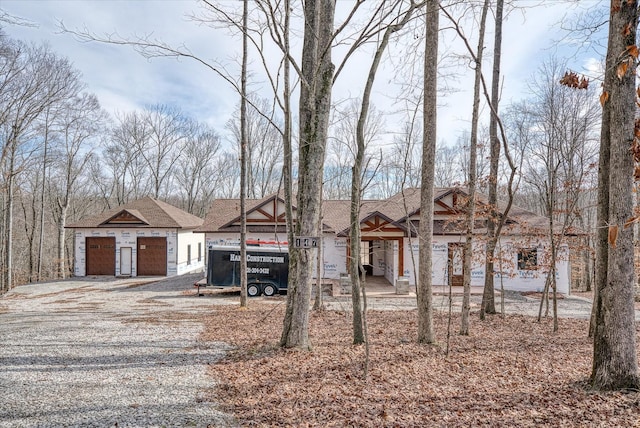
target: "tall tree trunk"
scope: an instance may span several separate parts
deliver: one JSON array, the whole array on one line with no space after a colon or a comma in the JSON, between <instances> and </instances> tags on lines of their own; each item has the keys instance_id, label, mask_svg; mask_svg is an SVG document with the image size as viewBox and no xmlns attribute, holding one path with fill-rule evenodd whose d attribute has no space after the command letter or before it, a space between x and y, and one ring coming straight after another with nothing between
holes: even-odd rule
<instances>
[{"instance_id":1,"label":"tall tree trunk","mask_svg":"<svg viewBox=\"0 0 640 428\"><path fill-rule=\"evenodd\" d=\"M297 272L298 258L298 252L294 250L293 191L293 181L292 177L293 165L292 132L291 97L290 74L290 0L284 0L284 21L283 36L284 40L283 79L283 108L284 122L283 137L284 155L282 171L283 177L285 209L285 216L289 255L288 294L297 288L297 279L294 274ZM293 305L289 303L288 297L285 312L283 331L281 339L281 345L285 345L288 335L288 329L293 318Z\"/></svg>"},{"instance_id":2,"label":"tall tree trunk","mask_svg":"<svg viewBox=\"0 0 640 428\"><path fill-rule=\"evenodd\" d=\"M243 30L242 41L243 48L242 55L241 80L240 126L240 214L241 218L240 243L240 257L241 261L240 272L241 291L240 294L240 307L245 308L248 306L247 285L247 259L246 236L247 223L246 214L247 180L247 102L247 70L248 44L247 40L248 0L243 0L243 22L242 26Z\"/></svg>"},{"instance_id":3,"label":"tall tree trunk","mask_svg":"<svg viewBox=\"0 0 640 428\"><path fill-rule=\"evenodd\" d=\"M361 344L365 342L365 331L366 317L361 304L361 293L364 297L365 290L361 291L360 278L360 273L364 274L360 261L361 236L360 227L360 208L362 196L362 176L365 153L365 131L370 103L371 93L381 58L388 44L391 35L400 30L410 19L416 6L412 5L397 24L389 25L386 29L382 39L375 53L366 81L362 99L361 108L356 130L356 140L357 146L352 175L350 222L350 247L351 257L350 270L352 289L353 319L353 344Z\"/></svg>"},{"instance_id":4,"label":"tall tree trunk","mask_svg":"<svg viewBox=\"0 0 640 428\"><path fill-rule=\"evenodd\" d=\"M6 256L6 216L7 198L6 189L3 188L0 194L2 210L0 210L1 221L0 222L0 260L4 261ZM6 268L3 262L0 266L0 293L4 293L7 289L6 284Z\"/></svg>"},{"instance_id":5,"label":"tall tree trunk","mask_svg":"<svg viewBox=\"0 0 640 428\"><path fill-rule=\"evenodd\" d=\"M313 309L315 311L324 309L322 289L322 282L324 269L323 250L323 227L322 225L323 221L322 210L322 206L321 208L319 226L317 233L317 235L319 238L317 253L316 274L317 281L316 282L316 294Z\"/></svg>"},{"instance_id":6,"label":"tall tree trunk","mask_svg":"<svg viewBox=\"0 0 640 428\"><path fill-rule=\"evenodd\" d=\"M637 358L634 294L633 229L622 227L633 215L633 192L634 160L630 150L634 137L636 89L636 58L631 55L629 47L636 47L638 6L636 1L622 2L612 0L609 24L609 34L606 64L604 94L603 126L609 133L602 135L601 145L609 147L609 168L599 170L599 174L608 175L608 187L599 189L599 214L608 198L608 213L606 218L599 217L598 225L609 224L609 242L598 239L598 268L606 271L606 278L602 273L598 274L594 342L593 365L591 379L592 387L599 390L640 389ZM603 260L607 252L606 267Z\"/></svg>"},{"instance_id":7,"label":"tall tree trunk","mask_svg":"<svg viewBox=\"0 0 640 428\"><path fill-rule=\"evenodd\" d=\"M557 303L557 288L556 271L557 253L558 249L557 247L561 243L556 243L555 239L551 239L551 259L550 270L549 274L551 275L551 285L553 292L553 331L557 332L559 328L558 322Z\"/></svg>"},{"instance_id":8,"label":"tall tree trunk","mask_svg":"<svg viewBox=\"0 0 640 428\"><path fill-rule=\"evenodd\" d=\"M594 283L594 295L590 319L589 337L594 337L596 324L596 316L599 299L599 290L606 287L607 281L608 251L608 232L607 227L609 223L609 183L611 132L611 102L604 102L602 106L601 137L599 153L597 197L597 212L595 242ZM607 91L613 84L615 76L611 73L606 73L603 91ZM607 61L612 61L608 56L614 56L613 52L607 54Z\"/></svg>"},{"instance_id":9,"label":"tall tree trunk","mask_svg":"<svg viewBox=\"0 0 640 428\"><path fill-rule=\"evenodd\" d=\"M360 241L361 237L360 231L359 212L360 196L354 197L355 192L360 191L359 184L354 183L352 189L352 193L350 217L351 224L350 239L349 243L350 249L349 272L351 277L353 316L352 322L353 336L353 344L363 344L365 341L363 322L364 316L361 301L361 289L360 274L361 270L360 251L361 245ZM359 169L362 166L353 166L353 175L360 174ZM358 161L356 156L356 165L358 165Z\"/></svg>"},{"instance_id":10,"label":"tall tree trunk","mask_svg":"<svg viewBox=\"0 0 640 428\"><path fill-rule=\"evenodd\" d=\"M305 21L302 60L302 81L300 93L300 119L298 199L295 230L298 236L312 236L317 232L322 198L322 187L323 169L330 111L331 93L334 69L331 59L331 44L335 6L335 2L331 0L309 0L303 4ZM287 304L280 346L311 349L308 334L311 285L315 249L295 249L294 264L290 264L290 274L295 280L294 288L289 288L287 295Z\"/></svg>"},{"instance_id":11,"label":"tall tree trunk","mask_svg":"<svg viewBox=\"0 0 640 428\"><path fill-rule=\"evenodd\" d=\"M499 237L496 232L498 218L497 201L497 186L500 151L500 142L497 131L497 117L499 105L500 72L501 58L503 7L504 0L497 0L496 9L493 66L491 102L492 108L489 127L490 149L490 168L488 188L488 201L489 209L487 225L487 241L485 259L485 275L484 288L479 318L484 319L485 313L496 314L495 304L494 279L495 251Z\"/></svg>"},{"instance_id":12,"label":"tall tree trunk","mask_svg":"<svg viewBox=\"0 0 640 428\"><path fill-rule=\"evenodd\" d=\"M57 277L63 279L66 277L65 250L65 231L66 219L68 208L68 203L64 203L59 205L60 211L60 216L58 221L57 252Z\"/></svg>"},{"instance_id":13,"label":"tall tree trunk","mask_svg":"<svg viewBox=\"0 0 640 428\"><path fill-rule=\"evenodd\" d=\"M30 284L34 281L35 275L34 245L36 229L36 219L37 215L36 208L36 202L34 198L31 202L30 213L28 213L25 198L21 197L20 199L24 221L24 230L27 241L28 247L27 251L28 255L28 276L27 280ZM36 176L36 187L39 178Z\"/></svg>"},{"instance_id":14,"label":"tall tree trunk","mask_svg":"<svg viewBox=\"0 0 640 428\"><path fill-rule=\"evenodd\" d=\"M13 254L12 250L13 246L13 217L14 195L15 171L14 173L15 161L15 141L12 145L9 162L9 168L7 182L7 192L5 220L5 268L5 290L11 290L13 286L13 277L12 273L13 267Z\"/></svg>"},{"instance_id":15,"label":"tall tree trunk","mask_svg":"<svg viewBox=\"0 0 640 428\"><path fill-rule=\"evenodd\" d=\"M461 320L460 335L469 335L470 294L473 241L473 233L475 221L477 168L478 126L479 116L480 92L482 72L482 65L486 19L489 6L489 0L485 0L482 10L479 30L477 51L475 61L475 69L474 92L472 115L470 146L469 151L469 181L468 186L469 192L469 200L467 206L467 226L464 249L463 274L463 283L464 289Z\"/></svg>"},{"instance_id":16,"label":"tall tree trunk","mask_svg":"<svg viewBox=\"0 0 640 428\"><path fill-rule=\"evenodd\" d=\"M421 176L421 193L419 238L420 242L419 279L417 286L418 332L418 343L435 343L435 336L433 322L432 287L432 257L434 198L435 152L437 137L437 80L439 15L440 6L438 0L428 0L426 4L424 75L423 134L423 154Z\"/></svg>"},{"instance_id":17,"label":"tall tree trunk","mask_svg":"<svg viewBox=\"0 0 640 428\"><path fill-rule=\"evenodd\" d=\"M42 281L42 275L43 255L44 239L45 217L44 213L45 197L45 191L48 154L49 126L49 109L47 109L45 119L45 131L43 145L44 143L43 156L43 163L42 174L43 174L41 186L40 205L40 229L37 262L37 281Z\"/></svg>"}]
</instances>

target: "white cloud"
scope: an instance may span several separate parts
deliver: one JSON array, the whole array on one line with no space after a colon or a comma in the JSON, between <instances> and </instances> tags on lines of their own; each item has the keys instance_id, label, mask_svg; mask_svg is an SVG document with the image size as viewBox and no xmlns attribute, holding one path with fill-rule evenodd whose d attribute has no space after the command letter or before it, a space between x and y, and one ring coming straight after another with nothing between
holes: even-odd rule
<instances>
[{"instance_id":1,"label":"white cloud","mask_svg":"<svg viewBox=\"0 0 640 428\"><path fill-rule=\"evenodd\" d=\"M240 54L240 38L231 38L223 28L212 29L189 20L187 15L199 12L199 5L194 1L172 0L120 1L4 0L0 6L6 12L40 24L38 28L12 26L4 28L10 37L37 42L48 41L55 52L68 57L82 73L90 91L96 93L106 111L126 111L152 104L172 104L199 120L206 121L222 133L239 100L234 90L217 75L194 61L163 58L147 60L127 46L116 46L97 43L80 43L68 34L60 34L56 21L61 20L70 29L86 29L98 35L117 33L123 37L148 36L176 46L184 45L203 59L225 61L233 71L239 68L234 61ZM506 103L526 95L526 81L546 57L563 49L553 40L559 40L557 24L567 10L564 3L521 0L515 4L522 8L509 14L504 30L502 75L504 80L502 102ZM459 69L461 78L455 82L457 91L443 95L439 114L439 138L452 143L469 125L473 79L472 72L467 65ZM349 97L359 97L371 58L371 52L360 54L338 80L333 99L337 101ZM400 108L392 103L400 90L396 80L397 72L386 63L374 86L376 108L380 110L395 110ZM489 84L493 22L489 19L491 31L486 35L485 70ZM266 79L256 71L252 88L257 90L267 86ZM597 58L583 59L586 70L592 70ZM459 54L466 54L459 43L453 45ZM261 66L255 58L251 64L256 70ZM399 121L392 118L386 122L391 127ZM455 37L451 31L446 31L445 37ZM389 52L389 57L398 54L398 49ZM441 17L441 25L446 25L445 19ZM278 52L272 52L273 58L278 57Z\"/></svg>"},{"instance_id":2,"label":"white cloud","mask_svg":"<svg viewBox=\"0 0 640 428\"><path fill-rule=\"evenodd\" d=\"M90 92L96 93L103 107L109 112L126 111L154 104L167 104L174 105L195 118L209 123L219 129L223 127L237 98L233 90L210 70L192 60L163 58L146 59L129 47L77 41L72 35L60 32L59 21L72 30L87 30L99 36L116 33L125 38L138 36L161 40L172 46L185 46L205 59L226 58L233 54L233 45L222 41L220 32L198 25L188 19L187 15L199 12L196 2L178 1L56 1L4 0L0 7L7 12L36 23L38 28L14 26L3 28L10 37L36 43L48 42L57 54L68 57L81 72Z\"/></svg>"}]
</instances>

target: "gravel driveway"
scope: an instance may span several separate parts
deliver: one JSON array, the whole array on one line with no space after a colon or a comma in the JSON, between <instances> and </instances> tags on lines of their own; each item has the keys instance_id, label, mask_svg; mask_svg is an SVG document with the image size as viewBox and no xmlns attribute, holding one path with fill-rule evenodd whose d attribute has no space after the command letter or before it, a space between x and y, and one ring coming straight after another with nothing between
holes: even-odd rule
<instances>
[{"instance_id":1,"label":"gravel driveway","mask_svg":"<svg viewBox=\"0 0 640 428\"><path fill-rule=\"evenodd\" d=\"M397 295L392 292L379 293L369 292L367 297L368 309L373 310L411 310L416 309L416 298L413 292L408 295ZM539 298L525 296L518 292L504 291L504 313L509 314L517 314L537 317L540 303ZM578 296L568 296L558 300L558 318L589 319L592 305L591 300ZM352 309L350 296L341 296L337 298L330 297L324 298L325 306L329 309L348 311ZM446 294L434 294L432 299L435 310L448 311L450 297ZM470 305L471 311L479 311L482 298L482 294L473 294L470 298ZM462 307L462 296L458 294L452 296L452 307L454 312L460 312ZM496 310L500 313L502 301L498 292L495 301ZM640 322L640 310L635 310L636 320ZM552 316L551 300L548 315ZM543 316L546 309L543 307Z\"/></svg>"},{"instance_id":2,"label":"gravel driveway","mask_svg":"<svg viewBox=\"0 0 640 428\"><path fill-rule=\"evenodd\" d=\"M233 418L216 410L215 404L202 398L213 385L214 380L206 375L207 364L220 358L227 347L224 343L201 342L197 339L202 327L196 316L212 309L212 305L231 303L230 299L200 299L194 296L193 281L203 274L196 274L158 281L151 279L84 279L19 286L0 299L0 398L0 427L121 426L221 427L234 425Z\"/></svg>"},{"instance_id":3,"label":"gravel driveway","mask_svg":"<svg viewBox=\"0 0 640 428\"><path fill-rule=\"evenodd\" d=\"M224 343L198 341L203 326L198 317L220 304L236 304L239 299L210 296L197 298L192 285L202 274L193 274L161 280L149 278L118 279L110 278L78 279L17 287L0 299L0 427L120 426L219 427L236 426L233 418L218 411L214 403L205 400L216 381L206 375L207 364L218 360L228 348ZM415 296L397 296L392 293L372 293L368 300L370 310L415 309ZM537 314L539 300L524 297L517 293L505 293L506 313ZM589 300L577 297L559 300L560 317L588 318L591 307ZM326 297L327 308L350 310L350 297L342 296L338 298ZM446 310L449 298L440 295L433 298L435 308ZM477 309L482 296L472 296L472 310ZM462 298L456 295L453 305L459 310Z\"/></svg>"}]
</instances>

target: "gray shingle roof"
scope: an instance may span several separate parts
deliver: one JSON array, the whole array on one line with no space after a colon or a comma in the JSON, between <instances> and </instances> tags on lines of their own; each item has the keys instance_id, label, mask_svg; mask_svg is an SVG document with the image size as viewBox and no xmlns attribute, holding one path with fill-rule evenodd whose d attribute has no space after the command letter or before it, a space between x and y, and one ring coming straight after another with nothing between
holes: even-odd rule
<instances>
[{"instance_id":1,"label":"gray shingle roof","mask_svg":"<svg viewBox=\"0 0 640 428\"><path fill-rule=\"evenodd\" d=\"M67 228L95 228L118 227L161 228L195 229L203 224L203 220L176 207L160 200L149 197L146 197L108 210L100 214L88 217L67 226ZM117 218L123 211L140 219L142 222L128 223L110 223L111 220Z\"/></svg>"},{"instance_id":2,"label":"gray shingle roof","mask_svg":"<svg viewBox=\"0 0 640 428\"><path fill-rule=\"evenodd\" d=\"M420 188L409 188L386 199L378 200L366 200L362 201L359 219L361 222L377 213L386 218L393 220L402 228L406 227L406 218L418 213L420 208ZM238 199L217 199L213 203L206 217L203 225L196 230L200 232L213 232L238 230L231 225L240 217L240 204ZM325 232L330 231L340 234L348 233L350 218L350 200L324 200L322 207L322 218ZM544 231L548 224L548 219L515 206L513 206L509 214L511 225L508 232L515 233ZM434 188L434 201L439 200L454 192L464 195L466 190L460 188ZM261 199L251 199L246 201L247 213L278 196L270 195ZM477 201L482 206L487 204L487 197L478 194ZM455 233L453 226L448 226L447 233ZM499 202L499 209L504 208L505 202ZM439 227L439 233L446 233L443 227ZM478 222L478 230L482 228Z\"/></svg>"}]
</instances>

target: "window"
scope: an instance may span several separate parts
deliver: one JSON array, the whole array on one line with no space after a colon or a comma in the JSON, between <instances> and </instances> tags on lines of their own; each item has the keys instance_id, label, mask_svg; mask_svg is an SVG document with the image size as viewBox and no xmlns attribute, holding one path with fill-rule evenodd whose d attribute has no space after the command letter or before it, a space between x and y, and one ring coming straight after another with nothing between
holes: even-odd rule
<instances>
[{"instance_id":1,"label":"window","mask_svg":"<svg viewBox=\"0 0 640 428\"><path fill-rule=\"evenodd\" d=\"M370 259L371 261L370 254L370 241L361 241L360 256L360 263L364 266L366 266L370 264Z\"/></svg>"},{"instance_id":2,"label":"window","mask_svg":"<svg viewBox=\"0 0 640 428\"><path fill-rule=\"evenodd\" d=\"M198 244L198 262L201 262L202 258L202 244L200 241Z\"/></svg>"},{"instance_id":3,"label":"window","mask_svg":"<svg viewBox=\"0 0 640 428\"><path fill-rule=\"evenodd\" d=\"M518 266L518 270L538 270L538 265L537 248L526 248L518 250L518 257L517 262Z\"/></svg>"},{"instance_id":4,"label":"window","mask_svg":"<svg viewBox=\"0 0 640 428\"><path fill-rule=\"evenodd\" d=\"M191 263L191 244L187 245L187 265L190 265Z\"/></svg>"}]
</instances>

